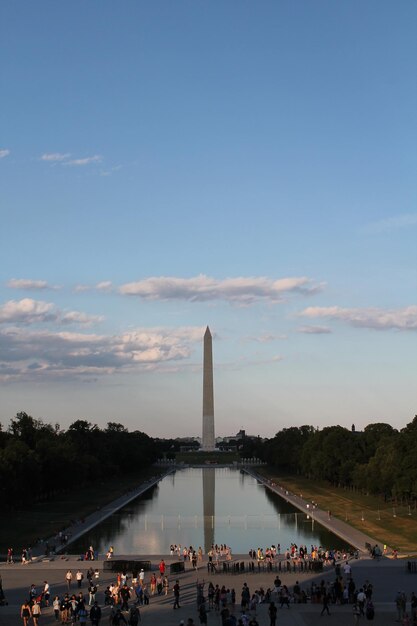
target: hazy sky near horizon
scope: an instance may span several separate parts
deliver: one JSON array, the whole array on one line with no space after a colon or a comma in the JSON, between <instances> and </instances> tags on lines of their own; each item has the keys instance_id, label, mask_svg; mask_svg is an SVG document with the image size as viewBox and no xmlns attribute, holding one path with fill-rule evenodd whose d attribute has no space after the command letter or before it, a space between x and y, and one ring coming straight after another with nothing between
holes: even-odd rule
<instances>
[{"instance_id":1,"label":"hazy sky near horizon","mask_svg":"<svg viewBox=\"0 0 417 626\"><path fill-rule=\"evenodd\" d=\"M402 428L416 413L417 257L417 129L416 42L417 6L414 0L317 0L227 0L21 1L3 0L0 9L1 70L0 205L0 421L5 426L19 410L65 427L78 418L102 425L114 420L156 436L200 435L202 406L202 340L207 323L213 333L216 435L232 434L243 428L249 433L269 436L293 424L363 426L381 420Z\"/></svg>"}]
</instances>

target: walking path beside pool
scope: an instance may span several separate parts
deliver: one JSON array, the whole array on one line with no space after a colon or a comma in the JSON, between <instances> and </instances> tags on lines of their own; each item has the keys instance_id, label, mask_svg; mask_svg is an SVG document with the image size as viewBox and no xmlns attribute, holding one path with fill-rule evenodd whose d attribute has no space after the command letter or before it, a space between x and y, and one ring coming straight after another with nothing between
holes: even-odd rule
<instances>
[{"instance_id":1,"label":"walking path beside pool","mask_svg":"<svg viewBox=\"0 0 417 626\"><path fill-rule=\"evenodd\" d=\"M62 535L68 537L67 543L62 543L59 535L54 536L34 546L32 552L34 557L44 556L46 543L51 547L55 546L55 552L61 552L68 551L68 547L82 536L107 518L144 493L155 485L166 476L175 471L172 467L163 474L144 482L134 489L126 493L92 513L83 520L71 525L62 531ZM21 555L15 555L16 559Z\"/></svg>"},{"instance_id":2,"label":"walking path beside pool","mask_svg":"<svg viewBox=\"0 0 417 626\"><path fill-rule=\"evenodd\" d=\"M321 510L317 505L303 499L302 497L290 492L283 487L268 479L260 475L254 470L245 467L244 471L256 479L302 512L309 515L315 521L332 532L362 553L369 553L366 544L373 546L380 543L375 539L339 519L329 515L329 512ZM390 547L387 551L391 552ZM382 545L379 546L382 551Z\"/></svg>"}]
</instances>

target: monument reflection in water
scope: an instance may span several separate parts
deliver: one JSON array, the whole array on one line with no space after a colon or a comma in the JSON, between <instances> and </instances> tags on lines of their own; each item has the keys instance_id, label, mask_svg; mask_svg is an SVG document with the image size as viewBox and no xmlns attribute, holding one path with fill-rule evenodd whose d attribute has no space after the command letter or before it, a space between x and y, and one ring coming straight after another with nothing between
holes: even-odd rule
<instances>
[{"instance_id":1,"label":"monument reflection in water","mask_svg":"<svg viewBox=\"0 0 417 626\"><path fill-rule=\"evenodd\" d=\"M347 544L317 524L306 514L295 509L287 502L258 482L251 476L236 469L207 467L179 470L163 479L160 483L145 494L106 520L71 546L71 553L83 553L90 544L101 554L105 553L110 545L114 546L116 554L167 554L171 544L186 546L202 547L206 553L214 543L227 543L235 554L247 554L250 548L265 547L280 544L282 552L292 543L344 549Z\"/></svg>"},{"instance_id":2,"label":"monument reflection in water","mask_svg":"<svg viewBox=\"0 0 417 626\"><path fill-rule=\"evenodd\" d=\"M215 542L214 528L215 508L215 468L202 468L203 488L203 501L204 523L204 548L206 554Z\"/></svg>"}]
</instances>

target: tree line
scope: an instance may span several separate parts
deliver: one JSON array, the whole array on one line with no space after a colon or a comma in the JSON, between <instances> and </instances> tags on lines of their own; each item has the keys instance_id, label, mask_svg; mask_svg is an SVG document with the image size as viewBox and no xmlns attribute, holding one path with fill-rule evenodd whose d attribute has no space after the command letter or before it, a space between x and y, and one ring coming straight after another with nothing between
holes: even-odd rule
<instances>
[{"instance_id":1,"label":"tree line","mask_svg":"<svg viewBox=\"0 0 417 626\"><path fill-rule=\"evenodd\" d=\"M6 508L28 505L35 501L50 499L58 494L108 477L132 472L151 465L161 456L180 444L174 440L154 439L139 431L129 432L121 423L111 422L103 429L85 420L77 420L65 431L57 424L53 426L22 412L12 419L6 431L0 426L0 497ZM238 453L244 458L255 456L265 461L276 470L288 474L299 474L314 480L324 480L334 485L353 488L389 499L413 501L417 500L417 415L404 429L397 430L387 423L368 424L362 432L336 425L320 429L306 425L281 429L272 439L246 438Z\"/></svg>"},{"instance_id":2,"label":"tree line","mask_svg":"<svg viewBox=\"0 0 417 626\"><path fill-rule=\"evenodd\" d=\"M121 423L109 422L104 430L85 420L76 420L65 432L57 424L53 426L36 419L24 412L19 412L11 421L7 430L3 430L0 424L0 500L6 508L28 505L36 501L52 498L59 493L70 490L107 477L134 471L150 465L158 458L158 450L152 438L140 431L129 432Z\"/></svg>"},{"instance_id":3,"label":"tree line","mask_svg":"<svg viewBox=\"0 0 417 626\"><path fill-rule=\"evenodd\" d=\"M316 480L324 480L334 485L354 488L370 494L381 495L386 499L417 501L417 416L404 428L397 430L387 423L376 423L367 425L363 431L350 430L338 425L326 427L320 430L311 426L291 427L282 429L272 438L266 441L253 441L251 453L261 458L277 469L288 474L298 474Z\"/></svg>"}]
</instances>

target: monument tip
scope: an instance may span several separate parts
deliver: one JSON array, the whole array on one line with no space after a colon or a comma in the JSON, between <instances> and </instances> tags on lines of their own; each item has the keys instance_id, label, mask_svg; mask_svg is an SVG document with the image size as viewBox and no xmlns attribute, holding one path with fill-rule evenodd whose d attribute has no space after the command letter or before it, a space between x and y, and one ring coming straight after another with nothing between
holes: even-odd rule
<instances>
[{"instance_id":1,"label":"monument tip","mask_svg":"<svg viewBox=\"0 0 417 626\"><path fill-rule=\"evenodd\" d=\"M209 335L210 337L211 335L211 333L208 325L207 325L205 333L205 336Z\"/></svg>"}]
</instances>

